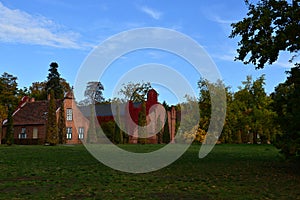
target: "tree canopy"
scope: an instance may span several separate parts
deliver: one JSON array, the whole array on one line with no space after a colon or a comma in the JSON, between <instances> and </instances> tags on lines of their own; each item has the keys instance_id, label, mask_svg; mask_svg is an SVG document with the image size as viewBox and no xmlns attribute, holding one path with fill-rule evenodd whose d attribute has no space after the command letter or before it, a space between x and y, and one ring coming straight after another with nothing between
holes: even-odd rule
<instances>
[{"instance_id":1,"label":"tree canopy","mask_svg":"<svg viewBox=\"0 0 300 200\"><path fill-rule=\"evenodd\" d=\"M248 10L247 17L240 21L232 24L231 38L241 36L241 40L238 44L239 48L237 50L238 55L235 60L240 60L247 64L251 63L255 65L256 69L264 68L266 64L272 64L277 60L281 51L288 51L291 55L290 62L293 62L295 57L299 55L298 53L300 46L300 4L299 0L294 0L290 1L284 0L261 0L255 4L251 3L247 0L245 0ZM272 95L272 104L277 116L277 121L281 133L277 135L276 144L287 157L299 155L300 149L300 109L299 105L300 91L300 68L299 63L295 63L295 66L288 72L289 76L285 83L278 85ZM250 111L255 114L256 118L267 119L262 125L252 121L251 124L260 129L268 124L269 119L263 115L260 103L265 100L259 98L254 101L256 105L256 109ZM269 112L270 116L273 113Z\"/></svg>"},{"instance_id":2,"label":"tree canopy","mask_svg":"<svg viewBox=\"0 0 300 200\"><path fill-rule=\"evenodd\" d=\"M58 144L59 140L58 131L57 119L56 114L56 104L54 96L54 92L52 89L50 92L50 98L49 102L47 115L46 130L46 143L51 144L49 145L54 145Z\"/></svg>"},{"instance_id":3,"label":"tree canopy","mask_svg":"<svg viewBox=\"0 0 300 200\"><path fill-rule=\"evenodd\" d=\"M21 97L20 96L20 91L22 91L18 89L17 79L18 78L8 73L4 72L0 78L0 121L4 120L7 116L8 114L9 106L13 111L18 104L18 103Z\"/></svg>"},{"instance_id":4,"label":"tree canopy","mask_svg":"<svg viewBox=\"0 0 300 200\"><path fill-rule=\"evenodd\" d=\"M264 68L266 64L272 64L277 60L280 52L285 51L292 53L291 62L295 56L297 56L300 46L300 5L298 0L294 0L290 3L285 0L262 0L255 4L250 3L248 0L244 0L248 8L247 17L240 21L232 24L232 31L230 37L231 39L238 36L242 37L238 43L237 55L236 60L242 61L246 64L253 63L257 69Z\"/></svg>"},{"instance_id":5,"label":"tree canopy","mask_svg":"<svg viewBox=\"0 0 300 200\"><path fill-rule=\"evenodd\" d=\"M50 64L49 73L47 77L46 87L46 91L49 95L51 90L55 91L54 92L54 95L55 99L61 99L64 97L64 93L62 85L60 83L60 79L61 81L60 75L58 71L58 64L55 62L53 62Z\"/></svg>"},{"instance_id":6,"label":"tree canopy","mask_svg":"<svg viewBox=\"0 0 300 200\"><path fill-rule=\"evenodd\" d=\"M280 84L275 88L275 92L271 95L273 99L273 108L276 112L278 117L277 116L277 121L280 126L280 134L277 135L276 145L278 146L287 157L295 156L296 155L300 156L300 107L299 103L300 95L300 65L297 65L297 67L291 69L288 73L289 76L285 82Z\"/></svg>"},{"instance_id":7,"label":"tree canopy","mask_svg":"<svg viewBox=\"0 0 300 200\"><path fill-rule=\"evenodd\" d=\"M126 84L123 84L123 88L119 91L119 94L123 95L124 99L124 101L126 101L130 100L134 102L141 102L146 100L146 96L149 90L152 88L150 82L144 83L145 82L137 83L130 82Z\"/></svg>"},{"instance_id":8,"label":"tree canopy","mask_svg":"<svg viewBox=\"0 0 300 200\"><path fill-rule=\"evenodd\" d=\"M84 96L87 98L81 102L85 102L85 104L91 104L100 103L104 101L106 99L103 97L103 93L104 87L101 82L97 81L91 81L87 83L86 89L84 93Z\"/></svg>"}]
</instances>

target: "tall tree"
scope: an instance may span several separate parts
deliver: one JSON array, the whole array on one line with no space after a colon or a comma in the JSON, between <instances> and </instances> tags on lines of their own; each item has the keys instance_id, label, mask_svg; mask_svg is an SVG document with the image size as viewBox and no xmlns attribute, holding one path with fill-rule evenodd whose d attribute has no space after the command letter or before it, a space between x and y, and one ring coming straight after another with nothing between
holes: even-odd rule
<instances>
[{"instance_id":1,"label":"tall tree","mask_svg":"<svg viewBox=\"0 0 300 200\"><path fill-rule=\"evenodd\" d=\"M33 82L31 86L29 88L31 98L32 97L36 99L37 100L46 100L47 98L46 84L47 82L45 81L43 82Z\"/></svg>"},{"instance_id":2,"label":"tall tree","mask_svg":"<svg viewBox=\"0 0 300 200\"><path fill-rule=\"evenodd\" d=\"M63 88L60 82L61 78L60 79L60 75L58 71L58 64L55 62L53 62L50 64L49 73L47 77L46 90L48 94L49 94L52 89L54 92L54 98L57 99L61 99L64 97L64 93Z\"/></svg>"},{"instance_id":3,"label":"tall tree","mask_svg":"<svg viewBox=\"0 0 300 200\"><path fill-rule=\"evenodd\" d=\"M58 128L59 144L65 144L66 142L66 129L65 114L64 107L64 103L63 101L59 111Z\"/></svg>"},{"instance_id":4,"label":"tall tree","mask_svg":"<svg viewBox=\"0 0 300 200\"><path fill-rule=\"evenodd\" d=\"M159 116L158 114L156 122L156 126L155 129L156 127L157 142L158 144L162 144L163 142L163 137L162 139L163 134L162 123L160 114Z\"/></svg>"},{"instance_id":5,"label":"tall tree","mask_svg":"<svg viewBox=\"0 0 300 200\"><path fill-rule=\"evenodd\" d=\"M29 88L29 96L35 98L37 100L46 100L47 98L47 81L42 81L44 82L33 82L31 86ZM70 91L71 90L71 86L69 84L65 79L62 78L61 77L59 82L63 90L63 93L66 93Z\"/></svg>"},{"instance_id":6,"label":"tall tree","mask_svg":"<svg viewBox=\"0 0 300 200\"><path fill-rule=\"evenodd\" d=\"M146 112L146 105L144 101L143 100L141 107L141 111L139 112L138 119L138 124L140 127L138 131L138 137L139 135L138 142L139 143L143 144L147 143L147 137L146 139L147 133L142 127L143 127L147 125Z\"/></svg>"},{"instance_id":7,"label":"tall tree","mask_svg":"<svg viewBox=\"0 0 300 200\"><path fill-rule=\"evenodd\" d=\"M163 131L162 136L162 143L168 144L169 142L170 144L170 132L169 127L168 112L170 109L166 102L164 100L163 105L166 111L166 115L164 121Z\"/></svg>"},{"instance_id":8,"label":"tall tree","mask_svg":"<svg viewBox=\"0 0 300 200\"><path fill-rule=\"evenodd\" d=\"M247 64L252 62L258 68L263 68L267 63L270 64L274 63L278 58L280 51L286 51L291 53L291 57L290 61L292 62L295 57L299 55L300 41L299 32L300 34L300 5L298 0L287 1L285 0L261 0L256 5L251 3L247 0L245 0L248 10L247 16L239 22L232 24L233 29L230 37L233 38L241 35L241 39L238 44L239 48L237 51L238 55L235 59L243 61ZM287 100L285 110L286 114L290 116L289 120L290 126L295 128L292 132L286 133L287 130L283 130L284 136L283 134L282 144L279 146L284 153L288 156L293 155L297 155L298 150L297 149L300 144L299 130L296 124L300 124L300 120L296 114L291 110L296 110L298 109L296 101L293 97L297 97L299 92L296 90L292 89L290 95L292 97ZM288 86L298 85L297 71L299 71L299 64L295 63L295 68L291 70ZM284 89L284 85L282 85L277 87L277 93L280 90Z\"/></svg>"},{"instance_id":9,"label":"tall tree","mask_svg":"<svg viewBox=\"0 0 300 200\"><path fill-rule=\"evenodd\" d=\"M289 76L285 82L277 86L274 93L272 95L274 102L274 108L278 115L278 122L281 128L281 134L277 136L276 142L277 148L278 146L287 157L295 157L297 154L299 159L300 151L300 107L299 103L300 95L300 66L298 63L297 67L293 68L288 72Z\"/></svg>"},{"instance_id":10,"label":"tall tree","mask_svg":"<svg viewBox=\"0 0 300 200\"><path fill-rule=\"evenodd\" d=\"M115 143L120 144L124 143L123 142L123 133L121 129L120 128L117 123L115 123L114 134L115 140L114 138ZM119 123L121 122L120 117L120 110L118 105L116 105L116 118L118 119L116 119Z\"/></svg>"},{"instance_id":11,"label":"tall tree","mask_svg":"<svg viewBox=\"0 0 300 200\"><path fill-rule=\"evenodd\" d=\"M199 124L199 128L203 130L207 131L208 129L210 119L211 111L211 104L209 90L208 85L208 81L203 79L200 79L198 82L199 94L199 98L200 116L201 116Z\"/></svg>"},{"instance_id":12,"label":"tall tree","mask_svg":"<svg viewBox=\"0 0 300 200\"><path fill-rule=\"evenodd\" d=\"M123 101L127 101L130 100L134 102L141 102L146 100L146 98L148 91L152 88L150 83L149 82L145 83L144 82L140 83L136 83L130 82L125 85L124 83L123 86L123 87L119 92L120 95L123 95Z\"/></svg>"},{"instance_id":13,"label":"tall tree","mask_svg":"<svg viewBox=\"0 0 300 200\"><path fill-rule=\"evenodd\" d=\"M247 17L240 21L232 24L232 31L230 37L233 38L241 35L241 39L238 44L239 48L237 51L238 55L235 60L242 60L246 64L253 63L258 68L263 68L267 63L270 64L274 63L278 58L280 51L287 51L293 54L291 60L296 56L300 48L300 39L299 35L300 31L300 23L299 25L300 17L300 6L298 0L292 0L291 2L284 0L260 0L256 5L249 2L249 0L245 0L248 10Z\"/></svg>"},{"instance_id":14,"label":"tall tree","mask_svg":"<svg viewBox=\"0 0 300 200\"><path fill-rule=\"evenodd\" d=\"M256 143L261 142L265 143L270 141L273 133L274 133L274 129L273 131L274 125L275 113L271 108L271 99L266 93L264 87L265 83L265 79L263 74L261 77L260 77L252 83L251 89L250 91L252 99L253 114L252 119L252 125L253 143ZM259 139L260 141L257 140Z\"/></svg>"},{"instance_id":15,"label":"tall tree","mask_svg":"<svg viewBox=\"0 0 300 200\"><path fill-rule=\"evenodd\" d=\"M14 137L13 122L13 118L12 113L13 115L13 110L12 106L9 106L8 113L7 122L6 137L5 136L6 143L7 145L11 145L14 144Z\"/></svg>"},{"instance_id":16,"label":"tall tree","mask_svg":"<svg viewBox=\"0 0 300 200\"><path fill-rule=\"evenodd\" d=\"M48 110L46 128L46 143L51 144L49 145L54 145L58 144L59 139L58 134L58 130L56 114L56 104L53 90L51 90L50 93L50 98L48 106Z\"/></svg>"},{"instance_id":17,"label":"tall tree","mask_svg":"<svg viewBox=\"0 0 300 200\"><path fill-rule=\"evenodd\" d=\"M94 104L103 102L105 100L103 96L103 94L104 86L100 83L102 82L95 81L91 81L87 83L86 89L84 93L84 96L87 98L81 102L85 102L86 105L90 104Z\"/></svg>"},{"instance_id":18,"label":"tall tree","mask_svg":"<svg viewBox=\"0 0 300 200\"><path fill-rule=\"evenodd\" d=\"M234 143L236 140L236 136L235 131L234 122L236 118L236 114L233 112L232 111L233 95L235 94L232 92L230 92L231 87L225 87L226 95L226 104L227 104L226 116L224 124L222 133L220 137L220 141L223 143ZM198 129L199 135L203 135L203 133L202 129Z\"/></svg>"},{"instance_id":19,"label":"tall tree","mask_svg":"<svg viewBox=\"0 0 300 200\"><path fill-rule=\"evenodd\" d=\"M87 134L87 143L97 143L98 141L97 133L96 128L96 122L95 122L97 119L94 105L89 105L90 115L89 122L89 126Z\"/></svg>"},{"instance_id":20,"label":"tall tree","mask_svg":"<svg viewBox=\"0 0 300 200\"><path fill-rule=\"evenodd\" d=\"M231 121L227 121L237 134L234 138L235 141L239 143L243 142L256 143L261 142L266 143L272 139L272 135L274 131L274 124L275 114L271 108L271 98L265 93L264 86L264 76L259 77L258 79L253 81L251 76L247 76L247 80L243 82L243 87L239 87L239 91L234 94L233 101L229 104L229 108L230 108L228 112L232 112L235 116L231 115Z\"/></svg>"},{"instance_id":21,"label":"tall tree","mask_svg":"<svg viewBox=\"0 0 300 200\"><path fill-rule=\"evenodd\" d=\"M166 118L163 130L162 141L162 142L166 144L170 143L170 132L169 128L168 119L166 115L167 120Z\"/></svg>"},{"instance_id":22,"label":"tall tree","mask_svg":"<svg viewBox=\"0 0 300 200\"><path fill-rule=\"evenodd\" d=\"M14 111L18 103L20 96L19 94L20 92L17 87L17 77L14 76L5 72L1 75L0 80L0 121L1 123L4 119L8 118L8 115L13 113L8 113ZM0 133L2 133L2 126L0 126Z\"/></svg>"},{"instance_id":23,"label":"tall tree","mask_svg":"<svg viewBox=\"0 0 300 200\"><path fill-rule=\"evenodd\" d=\"M219 137L218 133L220 131L213 131L219 129L219 127L223 127L224 123L224 115L226 112L225 107L226 109L226 100L225 98L228 92L228 88L226 88L222 80L218 80L214 82L209 81L204 79L200 79L198 83L198 88L200 89L199 98L199 102L200 120L199 124L200 132L203 132L203 129L208 134L205 140L207 144L215 142L215 138ZM213 107L212 105L211 96L215 97L214 98ZM210 127L211 131L208 131ZM212 121L215 123L210 123ZM214 113L214 115L210 114ZM225 95L224 93L225 90Z\"/></svg>"},{"instance_id":24,"label":"tall tree","mask_svg":"<svg viewBox=\"0 0 300 200\"><path fill-rule=\"evenodd\" d=\"M10 105L14 108L17 104L18 102L18 98L17 77L14 76L5 72L2 75L0 78L0 103L6 107L6 110L8 107L8 105ZM6 111L7 113L7 109Z\"/></svg>"}]
</instances>

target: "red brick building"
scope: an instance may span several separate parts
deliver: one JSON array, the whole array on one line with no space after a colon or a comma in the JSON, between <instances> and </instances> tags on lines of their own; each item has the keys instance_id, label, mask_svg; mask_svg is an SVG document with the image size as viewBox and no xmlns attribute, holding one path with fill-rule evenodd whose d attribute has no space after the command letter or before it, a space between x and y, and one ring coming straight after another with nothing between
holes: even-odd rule
<instances>
[{"instance_id":1,"label":"red brick building","mask_svg":"<svg viewBox=\"0 0 300 200\"><path fill-rule=\"evenodd\" d=\"M110 121L114 121L113 113L117 113L116 108L118 105L119 109L119 114L121 119L124 123L124 127L129 135L128 142L131 143L138 143L138 130L137 126L139 118L139 114L142 108L142 102L136 102L128 101L130 102L119 104L95 104L95 111L98 121L100 125ZM158 101L158 93L154 89L148 90L147 99L145 102L147 121L149 123L150 108L155 105L162 105ZM166 115L168 122L170 134L170 142L174 142L176 122L176 116L177 116L176 112L175 107L171 107L171 111L167 111ZM155 144L158 143L158 135L153 135L147 138L147 143ZM80 108L84 114L87 118L90 118L90 108L86 107ZM161 123L164 124L164 120L161 115ZM154 126L147 128L151 129L155 129L155 123ZM130 122L131 118L134 123ZM156 120L159 116L155 116ZM150 130L147 132L151 132Z\"/></svg>"},{"instance_id":2,"label":"red brick building","mask_svg":"<svg viewBox=\"0 0 300 200\"><path fill-rule=\"evenodd\" d=\"M48 100L40 101L36 101L32 98L27 97L23 97L17 109L13 114L14 140L15 144L44 144L46 137L46 129L47 115L49 102ZM81 140L86 138L89 124L89 122L87 118L83 116L83 115L76 105L74 97L72 91L66 94L64 99L60 100L56 100L56 115L58 120L59 111L64 103L66 124L67 131L66 133L67 139L66 144L77 144L81 143ZM2 132L0 136L0 141L5 138L6 130L6 119L3 124Z\"/></svg>"},{"instance_id":3,"label":"red brick building","mask_svg":"<svg viewBox=\"0 0 300 200\"><path fill-rule=\"evenodd\" d=\"M13 113L14 143L17 144L45 144L47 116L49 102L48 100L40 101L36 101L32 98L24 97L23 98L15 112ZM90 107L77 108L77 107L73 93L69 91L62 100L56 100L56 115L58 120L59 113L63 103L65 111L66 131L67 144L80 144L82 140L86 140L89 126L90 111ZM125 124L126 133L129 133L128 140L129 143L138 143L138 130L137 126L139 118L139 114L142 108L142 103L130 101L126 103L118 105L119 107L120 117ZM117 105L115 104L96 104L95 108L97 119L100 125L107 122L114 120L113 113L116 113ZM155 105L161 105L158 101L158 93L152 88L148 93L145 103L147 119L147 123L151 122L148 115L152 114L150 108ZM174 143L176 120L177 114L175 108L171 107L171 111L167 111L166 116L168 121L170 136L170 141ZM155 144L158 143L158 136L157 134L147 138L147 143ZM5 138L6 130L6 121L4 121L2 131L0 135L0 141ZM157 124L153 124L154 125L147 128L154 130ZM161 117L162 125L165 120ZM130 122L131 118L134 123ZM154 118L157 119L158 115Z\"/></svg>"}]
</instances>

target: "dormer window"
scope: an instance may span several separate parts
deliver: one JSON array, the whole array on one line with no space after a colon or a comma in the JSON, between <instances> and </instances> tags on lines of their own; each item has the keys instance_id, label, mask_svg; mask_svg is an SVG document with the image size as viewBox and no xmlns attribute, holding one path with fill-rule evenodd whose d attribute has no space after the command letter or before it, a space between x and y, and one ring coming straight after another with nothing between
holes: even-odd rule
<instances>
[{"instance_id":1,"label":"dormer window","mask_svg":"<svg viewBox=\"0 0 300 200\"><path fill-rule=\"evenodd\" d=\"M73 119L73 110L69 108L66 110L66 120L68 121L72 121Z\"/></svg>"}]
</instances>

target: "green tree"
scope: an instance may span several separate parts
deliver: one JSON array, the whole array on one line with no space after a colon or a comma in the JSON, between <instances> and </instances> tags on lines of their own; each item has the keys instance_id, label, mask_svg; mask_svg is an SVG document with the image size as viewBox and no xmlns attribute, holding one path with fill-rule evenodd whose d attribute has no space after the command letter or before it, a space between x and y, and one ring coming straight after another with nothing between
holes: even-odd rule
<instances>
[{"instance_id":1,"label":"green tree","mask_svg":"<svg viewBox=\"0 0 300 200\"><path fill-rule=\"evenodd\" d=\"M117 123L115 123L114 134L115 140L114 138L115 143L120 144L124 143L123 142L123 133L121 129L120 128ZM120 122L120 110L118 105L116 105L116 119L117 117L116 121Z\"/></svg>"},{"instance_id":2,"label":"green tree","mask_svg":"<svg viewBox=\"0 0 300 200\"><path fill-rule=\"evenodd\" d=\"M291 61L297 54L300 47L300 36L299 38L300 26L299 22L300 20L300 6L298 0L294 0L290 2L283 0L260 0L256 5L249 2L249 0L245 0L248 10L247 17L240 21L232 24L232 31L230 37L233 38L238 36L242 37L238 44L239 46L237 51L238 55L235 60L240 60L247 64L252 63L258 68L263 68L267 63L270 64L274 63L278 58L280 51L287 51L295 55L291 56Z\"/></svg>"},{"instance_id":3,"label":"green tree","mask_svg":"<svg viewBox=\"0 0 300 200\"><path fill-rule=\"evenodd\" d=\"M14 76L5 72L1 75L0 80L0 122L8 118L8 115L13 113L9 113L11 108L11 112L13 112L18 104L20 97L20 92L21 92L17 87L17 77ZM0 133L2 133L2 126L0 126Z\"/></svg>"},{"instance_id":4,"label":"green tree","mask_svg":"<svg viewBox=\"0 0 300 200\"><path fill-rule=\"evenodd\" d=\"M14 76L5 72L2 75L0 78L0 101L1 105L5 106L6 111L6 115L8 110L8 105L11 105L13 109L15 108L18 103L18 91L17 77Z\"/></svg>"},{"instance_id":5,"label":"green tree","mask_svg":"<svg viewBox=\"0 0 300 200\"><path fill-rule=\"evenodd\" d=\"M162 136L162 143L166 144L170 143L170 133L168 121L168 115L167 113L170 109L166 102L163 102L163 105L166 111L166 115L164 120L164 124Z\"/></svg>"},{"instance_id":6,"label":"green tree","mask_svg":"<svg viewBox=\"0 0 300 200\"><path fill-rule=\"evenodd\" d=\"M65 144L67 139L66 138L66 127L65 114L64 107L64 103L63 101L59 111L58 128L59 144Z\"/></svg>"},{"instance_id":7,"label":"green tree","mask_svg":"<svg viewBox=\"0 0 300 200\"><path fill-rule=\"evenodd\" d=\"M60 75L58 71L58 64L55 62L53 62L50 64L49 73L47 77L46 88L45 88L47 93L49 94L52 89L54 92L54 98L57 99L62 99L64 96L64 91L62 86L60 82L61 78L60 79Z\"/></svg>"},{"instance_id":8,"label":"green tree","mask_svg":"<svg viewBox=\"0 0 300 200\"><path fill-rule=\"evenodd\" d=\"M9 106L8 111L7 124L6 135L6 139L5 137L6 144L10 146L10 145L14 144L14 135L13 122L13 118L12 113L13 115L13 110L12 106Z\"/></svg>"},{"instance_id":9,"label":"green tree","mask_svg":"<svg viewBox=\"0 0 300 200\"><path fill-rule=\"evenodd\" d=\"M236 117L236 113L232 112L232 108L233 98L234 93L230 92L230 87L225 87L226 95L227 108L226 112L226 116L222 133L219 139L223 143L234 143L236 140L235 130L234 123ZM203 131L198 129L199 135L203 135Z\"/></svg>"},{"instance_id":10,"label":"green tree","mask_svg":"<svg viewBox=\"0 0 300 200\"><path fill-rule=\"evenodd\" d=\"M146 98L148 91L152 88L150 83L149 82L145 83L144 82L140 83L136 83L130 82L125 85L124 83L123 86L123 87L119 92L120 95L123 95L123 101L127 101L130 100L134 102L141 102L146 100Z\"/></svg>"},{"instance_id":11,"label":"green tree","mask_svg":"<svg viewBox=\"0 0 300 200\"><path fill-rule=\"evenodd\" d=\"M147 133L142 127L146 126L147 125L146 112L146 105L144 101L143 100L141 107L141 111L139 112L138 119L138 125L140 126L138 132L138 137L139 135L138 142L138 143L145 144L147 143L147 137L146 139Z\"/></svg>"},{"instance_id":12,"label":"green tree","mask_svg":"<svg viewBox=\"0 0 300 200\"><path fill-rule=\"evenodd\" d=\"M84 95L86 98L86 99L82 101L85 102L86 105L100 103L104 101L105 100L103 96L103 92L104 88L101 82L95 81L91 81L87 83L86 89L84 93Z\"/></svg>"},{"instance_id":13,"label":"green tree","mask_svg":"<svg viewBox=\"0 0 300 200\"><path fill-rule=\"evenodd\" d=\"M158 144L162 144L163 142L163 133L162 124L161 117L159 114L157 117L156 125L155 129L156 127L157 142Z\"/></svg>"},{"instance_id":14,"label":"green tree","mask_svg":"<svg viewBox=\"0 0 300 200\"><path fill-rule=\"evenodd\" d=\"M294 157L298 155L298 159L300 156L300 108L299 104L300 94L300 66L298 63L297 67L291 69L288 73L289 76L285 82L277 86L274 93L272 95L274 102L273 106L276 111L278 116L277 120L280 125L281 130L281 134L277 136L276 142L276 146L281 149L282 153L288 157Z\"/></svg>"},{"instance_id":15,"label":"green tree","mask_svg":"<svg viewBox=\"0 0 300 200\"><path fill-rule=\"evenodd\" d=\"M49 145L54 145L58 144L59 139L58 134L58 129L56 115L56 104L55 99L54 92L52 89L50 92L50 98L48 106L48 111L46 129L46 143L51 144Z\"/></svg>"},{"instance_id":16,"label":"green tree","mask_svg":"<svg viewBox=\"0 0 300 200\"><path fill-rule=\"evenodd\" d=\"M252 85L250 92L251 92L252 100L253 113L252 120L253 143L256 143L261 142L266 143L270 141L274 132L274 122L276 114L272 109L271 105L272 101L272 99L266 93L264 87L265 83L265 79L263 75L253 82Z\"/></svg>"},{"instance_id":17,"label":"green tree","mask_svg":"<svg viewBox=\"0 0 300 200\"><path fill-rule=\"evenodd\" d=\"M1 122L8 117L9 108L10 106L13 111L15 109L18 103L19 99L19 91L17 87L17 77L14 76L5 72L5 73L2 74L0 78L0 122ZM0 133L2 133L2 126L0 126Z\"/></svg>"},{"instance_id":18,"label":"green tree","mask_svg":"<svg viewBox=\"0 0 300 200\"><path fill-rule=\"evenodd\" d=\"M96 125L95 120L97 120L96 113L95 114L95 109L94 105L89 105L90 110L89 127L87 134L87 143L97 143L98 141L97 136Z\"/></svg>"},{"instance_id":19,"label":"green tree","mask_svg":"<svg viewBox=\"0 0 300 200\"><path fill-rule=\"evenodd\" d=\"M47 81L42 81L44 82L33 82L29 88L28 95L31 97L35 98L37 100L47 100ZM70 91L71 89L70 85L69 84L65 79L61 78L60 79L60 84L63 90L63 93L66 93Z\"/></svg>"},{"instance_id":20,"label":"green tree","mask_svg":"<svg viewBox=\"0 0 300 200\"><path fill-rule=\"evenodd\" d=\"M113 122L115 121L107 121L109 122L105 122L101 123L101 128L106 137L113 143L119 143L114 140L116 140L115 133L116 135L115 130L115 126L117 125ZM99 138L101 138L100 136Z\"/></svg>"},{"instance_id":21,"label":"green tree","mask_svg":"<svg viewBox=\"0 0 300 200\"><path fill-rule=\"evenodd\" d=\"M29 88L31 98L32 97L36 99L37 100L45 100L47 99L46 82L46 81L42 82L33 82L31 86Z\"/></svg>"},{"instance_id":22,"label":"green tree","mask_svg":"<svg viewBox=\"0 0 300 200\"><path fill-rule=\"evenodd\" d=\"M228 92L228 88L226 88L224 83L220 80L213 82L204 79L200 79L198 83L198 87L200 91L199 96L200 119L199 126L200 130L207 132L207 136L204 143L212 143L216 142L215 138L219 137L219 132L221 131L219 127L223 127L224 123L224 116L226 112L226 96ZM215 100L214 101L213 107L211 100ZM213 116L210 114L214 113ZM212 121L213 123L209 123ZM209 129L210 127L210 131L208 131Z\"/></svg>"},{"instance_id":23,"label":"green tree","mask_svg":"<svg viewBox=\"0 0 300 200\"><path fill-rule=\"evenodd\" d=\"M233 114L229 123L233 124L231 126L235 131L237 135L233 139L238 143L256 143L261 142L266 143L271 140L275 125L274 124L275 114L271 106L272 101L270 97L265 93L264 86L265 82L264 76L259 77L257 80L253 81L251 76L247 76L247 80L243 82L243 87L239 87L239 91L234 94L233 101L229 104L230 110L227 112L232 112Z\"/></svg>"},{"instance_id":24,"label":"green tree","mask_svg":"<svg viewBox=\"0 0 300 200\"><path fill-rule=\"evenodd\" d=\"M170 143L170 132L168 123L168 119L166 119L164 126L162 138L163 143L166 144Z\"/></svg>"},{"instance_id":25,"label":"green tree","mask_svg":"<svg viewBox=\"0 0 300 200\"><path fill-rule=\"evenodd\" d=\"M200 120L199 125L200 129L204 130L207 132L209 125L210 118L211 114L211 104L209 90L208 83L209 83L208 81L204 79L200 79L198 82L199 94L199 100L200 116Z\"/></svg>"},{"instance_id":26,"label":"green tree","mask_svg":"<svg viewBox=\"0 0 300 200\"><path fill-rule=\"evenodd\" d=\"M84 93L85 99L80 102L79 103L79 104L84 106L88 106L90 110L89 127L87 135L87 142L90 143L96 143L101 141L101 132L100 134L101 129L100 128L96 128L97 118L95 110L95 103L99 103L104 101L103 92L104 88L101 82L93 81L91 81L87 83L86 89ZM103 126L107 126L102 124L101 125L102 130L105 134L109 134L112 132L111 131L108 133ZM113 136L110 138L112 142L114 138ZM111 133L114 134L114 132Z\"/></svg>"}]
</instances>

